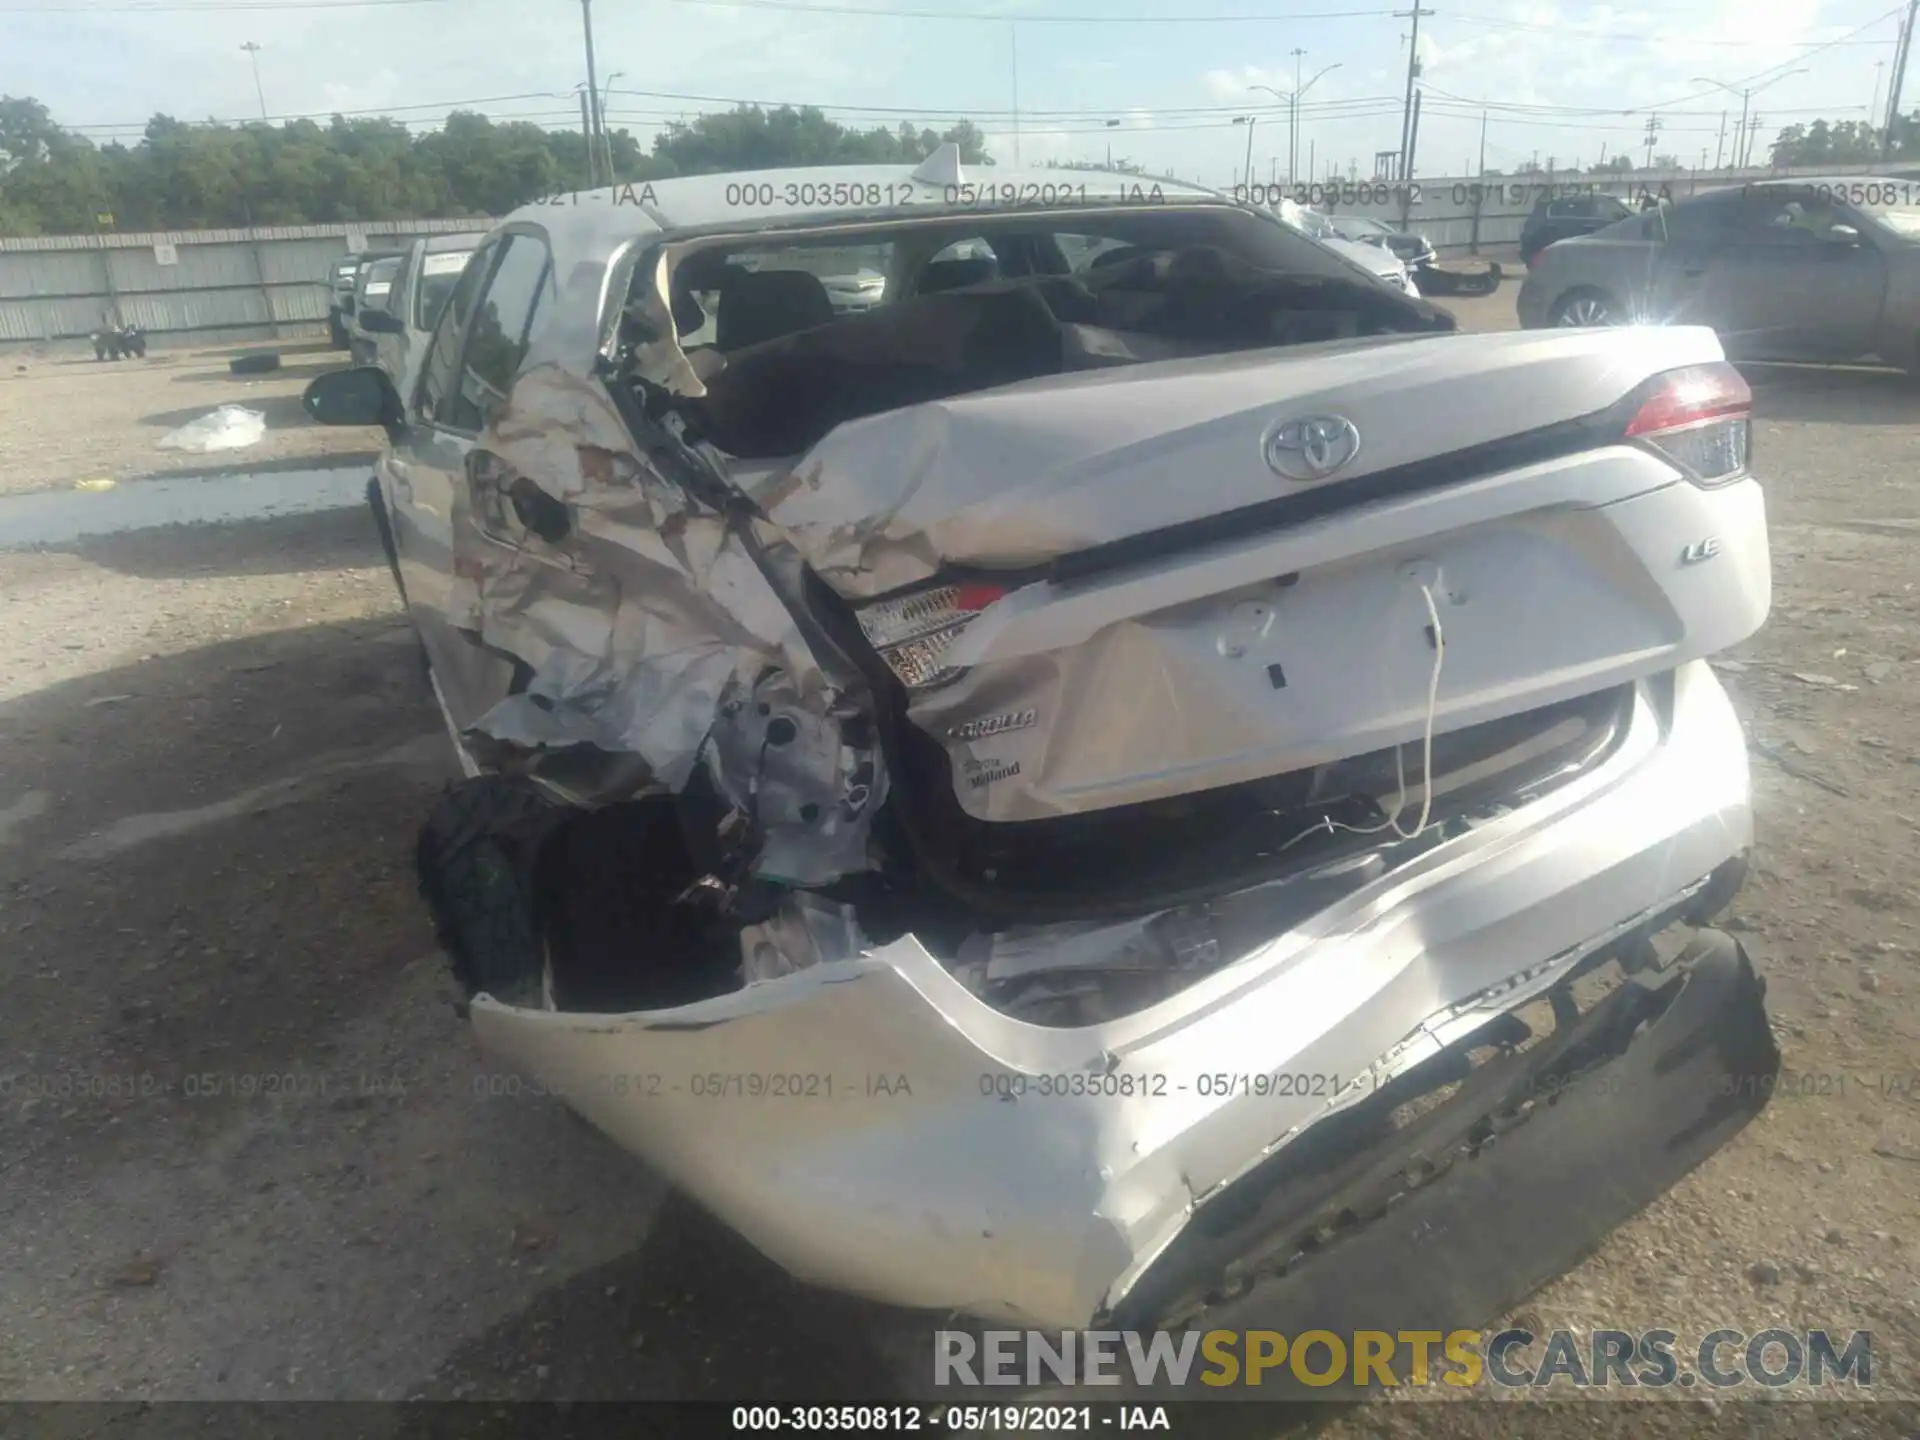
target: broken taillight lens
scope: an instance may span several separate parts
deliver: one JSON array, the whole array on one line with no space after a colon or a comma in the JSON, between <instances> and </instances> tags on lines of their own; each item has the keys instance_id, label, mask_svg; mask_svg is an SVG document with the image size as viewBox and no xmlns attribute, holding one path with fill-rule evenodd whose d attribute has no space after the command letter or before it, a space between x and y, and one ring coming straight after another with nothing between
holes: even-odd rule
<instances>
[{"instance_id":1,"label":"broken taillight lens","mask_svg":"<svg viewBox=\"0 0 1920 1440\"><path fill-rule=\"evenodd\" d=\"M910 690L924 690L950 682L963 672L946 664L944 658L951 645L979 614L1007 593L1003 587L971 582L939 587L867 605L856 611L863 633L900 682Z\"/></svg>"},{"instance_id":2,"label":"broken taillight lens","mask_svg":"<svg viewBox=\"0 0 1920 1440\"><path fill-rule=\"evenodd\" d=\"M1673 370L1657 378L1654 389L1626 427L1626 437L1645 442L1686 471L1697 483L1721 484L1746 474L1750 458L1751 430L1751 390L1743 376L1728 362L1716 362Z\"/></svg>"}]
</instances>

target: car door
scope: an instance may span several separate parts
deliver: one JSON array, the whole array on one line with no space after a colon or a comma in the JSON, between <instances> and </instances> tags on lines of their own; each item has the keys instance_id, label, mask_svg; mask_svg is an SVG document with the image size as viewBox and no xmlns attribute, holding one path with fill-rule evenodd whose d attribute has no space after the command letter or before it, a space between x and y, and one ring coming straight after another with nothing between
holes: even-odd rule
<instances>
[{"instance_id":1,"label":"car door","mask_svg":"<svg viewBox=\"0 0 1920 1440\"><path fill-rule=\"evenodd\" d=\"M1851 243L1824 240L1796 224L1793 206L1801 202L1793 190L1760 187L1744 193L1724 210L1723 220L1709 237L1676 253L1675 319L1714 327L1731 357L1761 359L1818 359L1844 352L1846 334L1867 335L1877 315L1885 277L1884 258L1864 237L1855 216ZM1857 344L1850 354L1868 348Z\"/></svg>"},{"instance_id":2,"label":"car door","mask_svg":"<svg viewBox=\"0 0 1920 1440\"><path fill-rule=\"evenodd\" d=\"M434 669L436 687L456 729L465 728L507 693L513 678L512 665L480 647L466 623L454 569L453 516L467 495L467 464L490 414L510 389L540 305L551 289L549 252L543 236L534 231L513 231L494 238L476 252L449 298L422 363L404 432L383 458L382 489L388 497L406 602Z\"/></svg>"},{"instance_id":3,"label":"car door","mask_svg":"<svg viewBox=\"0 0 1920 1440\"><path fill-rule=\"evenodd\" d=\"M424 242L416 242L409 250L396 275L390 295L388 308L391 314L410 324L418 282ZM399 333L377 332L374 336L374 360L398 385L404 373L404 362L409 336L404 331Z\"/></svg>"}]
</instances>

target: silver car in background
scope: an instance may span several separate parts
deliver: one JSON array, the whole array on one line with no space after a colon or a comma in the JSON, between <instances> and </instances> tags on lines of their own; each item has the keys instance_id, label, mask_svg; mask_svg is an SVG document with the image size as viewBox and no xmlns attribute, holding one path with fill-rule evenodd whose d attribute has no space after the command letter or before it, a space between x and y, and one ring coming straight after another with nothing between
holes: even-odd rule
<instances>
[{"instance_id":1,"label":"silver car in background","mask_svg":"<svg viewBox=\"0 0 1920 1440\"><path fill-rule=\"evenodd\" d=\"M374 337L371 362L382 367L402 389L409 382L410 366L416 363L469 258L484 237L484 232L421 237L412 242L396 270L386 307L367 313L360 325Z\"/></svg>"},{"instance_id":2,"label":"silver car in background","mask_svg":"<svg viewBox=\"0 0 1920 1440\"><path fill-rule=\"evenodd\" d=\"M375 349L382 318L389 313L393 289L404 255L390 255L365 263L357 273L353 298L354 310L348 325L350 355L357 366L375 364Z\"/></svg>"},{"instance_id":3,"label":"silver car in background","mask_svg":"<svg viewBox=\"0 0 1920 1440\"><path fill-rule=\"evenodd\" d=\"M1662 324L1711 326L1731 357L1760 360L1837 361L1876 359L1920 376L1920 184L1910 180L1838 179L1764 182L1709 191L1639 213L1588 235L1557 241L1537 254L1516 299L1522 327Z\"/></svg>"},{"instance_id":4,"label":"silver car in background","mask_svg":"<svg viewBox=\"0 0 1920 1440\"><path fill-rule=\"evenodd\" d=\"M1407 294L1418 296L1420 292L1407 262L1389 247L1361 241L1343 233L1340 223L1333 217L1289 199L1282 199L1275 210L1283 222L1312 237L1328 248Z\"/></svg>"},{"instance_id":5,"label":"silver car in background","mask_svg":"<svg viewBox=\"0 0 1920 1440\"><path fill-rule=\"evenodd\" d=\"M1093 175L1054 202L1058 171L966 173L950 146L923 164L800 171L845 208L734 204L795 172L654 181L644 208L597 196L509 215L466 266L406 393L375 369L319 377L304 399L315 420L389 429L371 500L464 772L421 832L420 879L485 1051L531 1075L801 1278L898 1305L1042 1327L1232 1325L1295 1301L1326 1329L1482 1326L1678 1179L1758 1111L1778 1064L1755 974L1735 939L1705 928L1741 886L1753 824L1745 739L1707 658L1755 633L1771 604L1765 499L1748 463L1750 395L1708 329L1472 334L1274 216L1197 187ZM882 303L837 314L820 266L855 245L886 256Z\"/></svg>"}]
</instances>

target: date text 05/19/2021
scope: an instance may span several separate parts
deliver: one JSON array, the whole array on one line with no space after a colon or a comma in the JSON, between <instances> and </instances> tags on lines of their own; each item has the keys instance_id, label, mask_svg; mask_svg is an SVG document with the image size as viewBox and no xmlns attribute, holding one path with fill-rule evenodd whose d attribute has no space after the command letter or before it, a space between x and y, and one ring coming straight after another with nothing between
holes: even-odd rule
<instances>
[{"instance_id":1,"label":"date text 05/19/2021","mask_svg":"<svg viewBox=\"0 0 1920 1440\"><path fill-rule=\"evenodd\" d=\"M806 1433L925 1434L999 1432L1028 1434L1039 1431L1073 1434L1105 1432L1173 1431L1167 1406L1130 1404L956 1404L920 1405L748 1405L731 1408L731 1429L737 1432Z\"/></svg>"}]
</instances>

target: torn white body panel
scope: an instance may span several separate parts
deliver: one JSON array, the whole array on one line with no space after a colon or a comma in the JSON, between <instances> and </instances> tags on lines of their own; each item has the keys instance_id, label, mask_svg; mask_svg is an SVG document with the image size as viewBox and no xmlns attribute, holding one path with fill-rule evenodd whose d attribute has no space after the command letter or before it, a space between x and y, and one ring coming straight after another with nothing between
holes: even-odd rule
<instances>
[{"instance_id":1,"label":"torn white body panel","mask_svg":"<svg viewBox=\"0 0 1920 1440\"><path fill-rule=\"evenodd\" d=\"M676 1011L596 1016L512 1009L480 996L472 1006L477 1035L487 1051L549 1083L589 1120L690 1191L772 1258L803 1278L889 1302L1048 1328L1085 1326L1116 1302L1209 1197L1310 1125L1489 1018L1518 1006L1635 921L1678 902L1751 842L1746 760L1736 717L1706 665L1681 669L1669 699L1651 690L1638 699L1628 736L1605 764L1558 791L1446 843L1287 928L1236 942L1229 962L1167 1002L1094 1027L1062 1030L1021 1023L982 1002L914 937L839 957Z\"/></svg>"}]
</instances>

